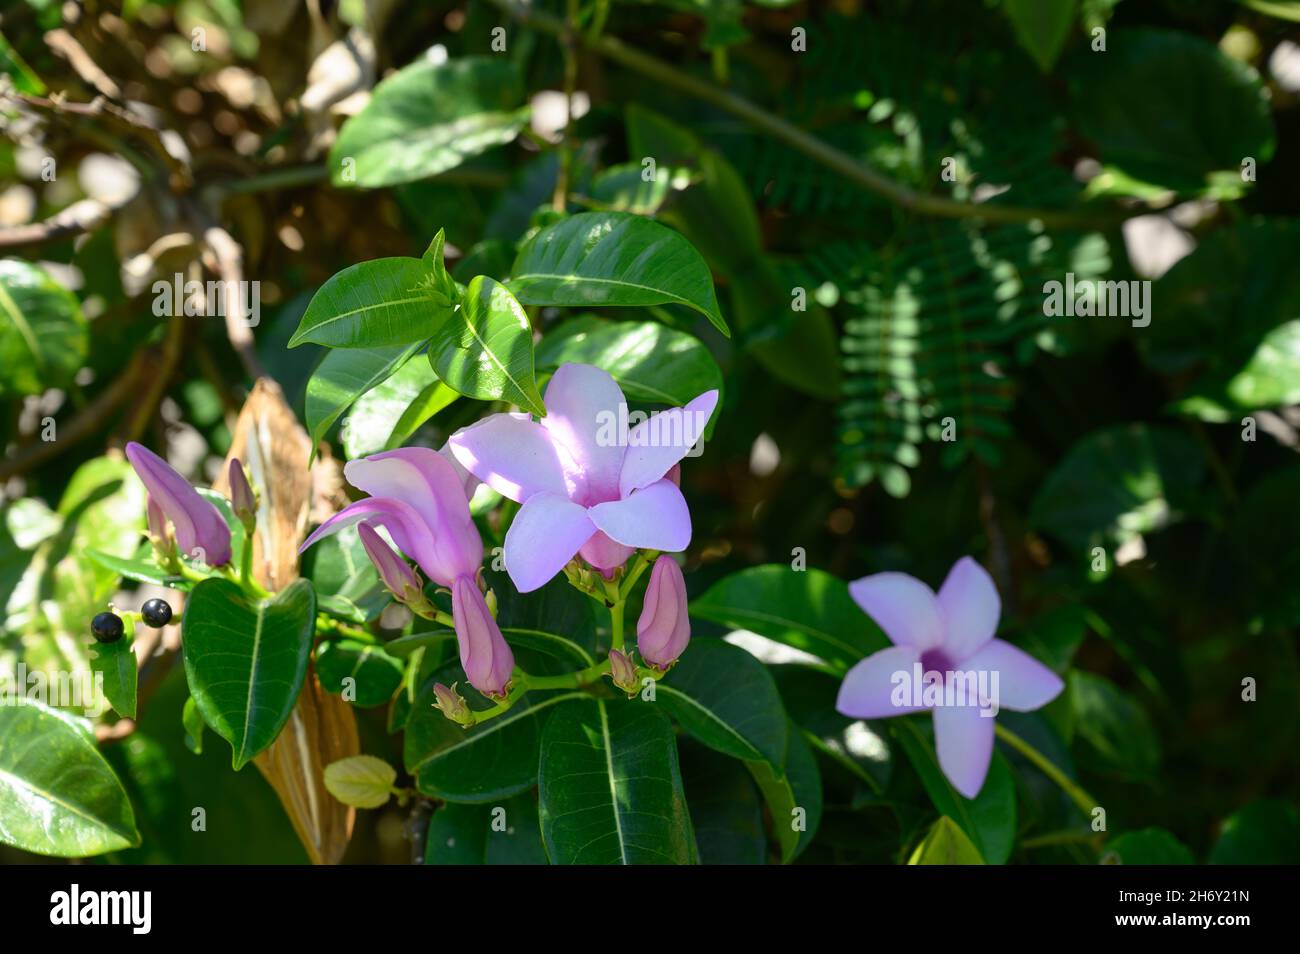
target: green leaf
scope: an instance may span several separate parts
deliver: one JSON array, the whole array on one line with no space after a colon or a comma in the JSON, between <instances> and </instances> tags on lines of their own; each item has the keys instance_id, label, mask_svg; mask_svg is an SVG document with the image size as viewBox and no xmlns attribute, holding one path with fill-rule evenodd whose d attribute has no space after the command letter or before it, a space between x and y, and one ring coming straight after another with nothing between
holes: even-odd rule
<instances>
[{"instance_id":1,"label":"green leaf","mask_svg":"<svg viewBox=\"0 0 1300 954\"><path fill-rule=\"evenodd\" d=\"M687 738L679 738L679 757L684 786L701 864L710 865L763 864L767 858L768 846L761 795L746 768L733 759L721 757Z\"/></svg>"},{"instance_id":2,"label":"green leaf","mask_svg":"<svg viewBox=\"0 0 1300 954\"><path fill-rule=\"evenodd\" d=\"M1017 817L1015 782L1011 771L1002 755L995 750L984 785L975 799L967 799L954 789L943 774L937 759L929 727L909 716L891 721L895 736L918 775L935 808L942 814L954 820L969 837L987 864L1003 865L1010 856L1015 841Z\"/></svg>"},{"instance_id":3,"label":"green leaf","mask_svg":"<svg viewBox=\"0 0 1300 954\"><path fill-rule=\"evenodd\" d=\"M398 426L414 403L433 390L449 396L443 406L456 398L456 394L440 382L428 361L408 360L385 380L372 387L358 398L343 418L340 428L340 439L347 457L353 459L366 456L400 444L410 431L399 435ZM341 351L335 353L348 354L352 351Z\"/></svg>"},{"instance_id":4,"label":"green leaf","mask_svg":"<svg viewBox=\"0 0 1300 954\"><path fill-rule=\"evenodd\" d=\"M536 800L529 792L495 806L446 803L435 812L429 822L424 859L427 865L543 865L548 863L541 837Z\"/></svg>"},{"instance_id":5,"label":"green leaf","mask_svg":"<svg viewBox=\"0 0 1300 954\"><path fill-rule=\"evenodd\" d=\"M1210 853L1208 863L1223 865L1251 864L1268 865L1300 865L1300 811L1294 803L1281 800L1264 800L1247 805L1226 819L1222 826L1219 839Z\"/></svg>"},{"instance_id":6,"label":"green leaf","mask_svg":"<svg viewBox=\"0 0 1300 954\"><path fill-rule=\"evenodd\" d=\"M328 352L308 381L305 400L305 415L307 427L313 441L313 450L338 417L363 395L384 382L407 363L419 348L420 343L370 348L335 350Z\"/></svg>"},{"instance_id":7,"label":"green leaf","mask_svg":"<svg viewBox=\"0 0 1300 954\"><path fill-rule=\"evenodd\" d=\"M192 696L187 696L182 711L182 723L185 733L185 745L193 753L197 755L202 754L202 744L205 725L202 714Z\"/></svg>"},{"instance_id":8,"label":"green leaf","mask_svg":"<svg viewBox=\"0 0 1300 954\"><path fill-rule=\"evenodd\" d=\"M1004 8L1013 25L1019 43L1034 59L1043 72L1049 72L1059 56L1075 19L1077 0L1006 0Z\"/></svg>"},{"instance_id":9,"label":"green leaf","mask_svg":"<svg viewBox=\"0 0 1300 954\"><path fill-rule=\"evenodd\" d=\"M292 713L305 678L315 629L316 601L310 582L298 580L270 598L254 605L248 601L235 583L222 579L202 581L189 596L182 623L184 662L191 693L206 723L233 747L233 768L238 769L272 744Z\"/></svg>"},{"instance_id":10,"label":"green leaf","mask_svg":"<svg viewBox=\"0 0 1300 954\"><path fill-rule=\"evenodd\" d=\"M784 664L770 667L790 718L803 730L806 739L815 750L867 785L873 793L880 793L887 785L893 772L889 743L877 731L881 723L869 723L842 715L834 708L842 677L811 666Z\"/></svg>"},{"instance_id":11,"label":"green leaf","mask_svg":"<svg viewBox=\"0 0 1300 954\"><path fill-rule=\"evenodd\" d=\"M1068 682L1078 736L1090 750L1092 764L1099 769L1127 778L1140 781L1154 779L1160 763L1160 747L1157 734L1142 706L1128 694L1100 676L1076 670L1070 673Z\"/></svg>"},{"instance_id":12,"label":"green leaf","mask_svg":"<svg viewBox=\"0 0 1300 954\"><path fill-rule=\"evenodd\" d=\"M917 847L908 861L908 865L985 865L984 859L964 831L947 816L941 816L934 824L923 840Z\"/></svg>"},{"instance_id":13,"label":"green leaf","mask_svg":"<svg viewBox=\"0 0 1300 954\"><path fill-rule=\"evenodd\" d=\"M303 576L311 580L317 593L318 607L351 622L366 623L378 617L393 600L366 554L355 527L348 527L316 543L308 550Z\"/></svg>"},{"instance_id":14,"label":"green leaf","mask_svg":"<svg viewBox=\"0 0 1300 954\"><path fill-rule=\"evenodd\" d=\"M131 646L132 640L124 637L114 642L93 644L90 663L92 672L102 674L104 696L119 715L128 718L136 719L138 673L136 656Z\"/></svg>"},{"instance_id":15,"label":"green leaf","mask_svg":"<svg viewBox=\"0 0 1300 954\"><path fill-rule=\"evenodd\" d=\"M613 322L593 316L581 316L565 322L544 336L537 350L536 359L539 369L551 371L568 362L592 364L608 372L617 381L627 400L681 406L707 390L723 388L723 375L709 350L694 336L665 326L657 322Z\"/></svg>"},{"instance_id":16,"label":"green leaf","mask_svg":"<svg viewBox=\"0 0 1300 954\"><path fill-rule=\"evenodd\" d=\"M448 386L463 395L483 400L506 400L542 417L546 412L535 382L532 330L527 314L505 286L486 276L478 276L471 281L455 314L438 328L429 346L430 361L439 378Z\"/></svg>"},{"instance_id":17,"label":"green leaf","mask_svg":"<svg viewBox=\"0 0 1300 954\"><path fill-rule=\"evenodd\" d=\"M0 73L10 77L16 91L37 96L44 94L47 88L40 78L28 65L4 36L0 33Z\"/></svg>"},{"instance_id":18,"label":"green leaf","mask_svg":"<svg viewBox=\"0 0 1300 954\"><path fill-rule=\"evenodd\" d=\"M816 568L798 571L785 564L769 564L743 570L723 579L690 604L690 615L741 630L747 630L815 655L843 673L865 656L889 645L882 632L850 597L845 582Z\"/></svg>"},{"instance_id":19,"label":"green leaf","mask_svg":"<svg viewBox=\"0 0 1300 954\"><path fill-rule=\"evenodd\" d=\"M1193 865L1195 860L1190 850L1169 832L1162 828L1151 827L1121 834L1108 844L1107 855L1114 855L1120 864L1131 865Z\"/></svg>"},{"instance_id":20,"label":"green leaf","mask_svg":"<svg viewBox=\"0 0 1300 954\"><path fill-rule=\"evenodd\" d=\"M1074 113L1080 132L1095 144L1102 162L1133 178L1185 193L1213 192L1226 187L1228 196L1242 192L1241 161L1250 156L1263 166L1273 155L1274 135L1268 94L1254 69L1226 55L1212 42L1187 32L1156 29L1111 29L1104 54L1082 49L1071 60L1068 74L1074 96Z\"/></svg>"},{"instance_id":21,"label":"green leaf","mask_svg":"<svg viewBox=\"0 0 1300 954\"><path fill-rule=\"evenodd\" d=\"M1080 560L1091 560L1090 548L1098 546L1117 548L1137 536L1156 531L1176 521L1204 473L1204 455L1192 440L1179 432L1140 424L1110 427L1085 436L1067 453L1036 493L1029 514L1031 525L1052 534L1070 546Z\"/></svg>"},{"instance_id":22,"label":"green leaf","mask_svg":"<svg viewBox=\"0 0 1300 954\"><path fill-rule=\"evenodd\" d=\"M576 214L541 230L524 245L515 261L509 285L519 301L529 305L584 306L644 306L664 304L682 304L705 315L725 336L731 334L720 312L708 266L693 246L679 234L654 221L630 214L609 212Z\"/></svg>"},{"instance_id":23,"label":"green leaf","mask_svg":"<svg viewBox=\"0 0 1300 954\"><path fill-rule=\"evenodd\" d=\"M333 275L314 295L288 344L292 348L309 341L333 348L374 348L414 344L427 340L450 315L454 305L424 260L406 257L391 257L357 263Z\"/></svg>"},{"instance_id":24,"label":"green leaf","mask_svg":"<svg viewBox=\"0 0 1300 954\"><path fill-rule=\"evenodd\" d=\"M493 802L523 792L537 783L539 739L543 726L559 702L580 697L578 693L527 694L505 714L467 730L445 718L433 705L433 683L438 682L456 686L472 709L488 709L491 703L468 685L458 664L442 668L418 690L407 724L404 745L404 763L421 793L449 801L478 803Z\"/></svg>"},{"instance_id":25,"label":"green leaf","mask_svg":"<svg viewBox=\"0 0 1300 954\"><path fill-rule=\"evenodd\" d=\"M505 57L465 57L438 64L423 60L410 64L377 85L366 108L344 123L329 157L333 184L374 188L416 181L441 174L494 147L511 142L527 121L528 109L521 107L525 90L516 65Z\"/></svg>"},{"instance_id":26,"label":"green leaf","mask_svg":"<svg viewBox=\"0 0 1300 954\"><path fill-rule=\"evenodd\" d=\"M699 860L685 800L671 723L655 706L637 701L589 699L560 706L543 730L539 774L540 822L548 856L558 864L691 864Z\"/></svg>"},{"instance_id":27,"label":"green leaf","mask_svg":"<svg viewBox=\"0 0 1300 954\"><path fill-rule=\"evenodd\" d=\"M316 672L323 688L332 693L342 694L346 700L360 707L372 707L388 703L400 684L404 670L401 661L389 655L382 646L351 639L323 641L316 654Z\"/></svg>"},{"instance_id":28,"label":"green leaf","mask_svg":"<svg viewBox=\"0 0 1300 954\"><path fill-rule=\"evenodd\" d=\"M378 808L389 801L397 775L396 770L381 758L363 754L346 758L333 762L324 769L323 778L326 788L334 798L346 805L364 809Z\"/></svg>"},{"instance_id":29,"label":"green leaf","mask_svg":"<svg viewBox=\"0 0 1300 954\"><path fill-rule=\"evenodd\" d=\"M680 191L692 184L690 170L656 166L653 177L646 179L647 167L639 162L615 165L603 170L592 179L591 198L611 211L621 211L639 215L654 216L675 191Z\"/></svg>"},{"instance_id":30,"label":"green leaf","mask_svg":"<svg viewBox=\"0 0 1300 954\"><path fill-rule=\"evenodd\" d=\"M788 721L774 681L764 665L746 651L717 639L696 639L664 679L655 685L656 701L688 732L703 744L722 753L745 761L766 760L779 770L783 767L787 743Z\"/></svg>"},{"instance_id":31,"label":"green leaf","mask_svg":"<svg viewBox=\"0 0 1300 954\"><path fill-rule=\"evenodd\" d=\"M85 857L135 846L140 843L133 810L121 782L100 753L88 729L72 717L31 702L0 706L0 842L37 854L70 857Z\"/></svg>"},{"instance_id":32,"label":"green leaf","mask_svg":"<svg viewBox=\"0 0 1300 954\"><path fill-rule=\"evenodd\" d=\"M183 577L170 574L156 563L152 544L144 544L133 557L121 557L91 549L85 550L85 556L96 564L124 578L137 581L175 588L187 583Z\"/></svg>"},{"instance_id":33,"label":"green leaf","mask_svg":"<svg viewBox=\"0 0 1300 954\"><path fill-rule=\"evenodd\" d=\"M84 362L88 349L88 327L77 298L40 267L18 259L0 259L0 395L36 395L48 388L67 386Z\"/></svg>"},{"instance_id":34,"label":"green leaf","mask_svg":"<svg viewBox=\"0 0 1300 954\"><path fill-rule=\"evenodd\" d=\"M798 727L791 725L787 734L787 746L781 772L768 761L753 761L745 763L769 806L773 827L783 863L789 863L799 856L812 841L820 824L823 802L821 778L814 756Z\"/></svg>"}]
</instances>

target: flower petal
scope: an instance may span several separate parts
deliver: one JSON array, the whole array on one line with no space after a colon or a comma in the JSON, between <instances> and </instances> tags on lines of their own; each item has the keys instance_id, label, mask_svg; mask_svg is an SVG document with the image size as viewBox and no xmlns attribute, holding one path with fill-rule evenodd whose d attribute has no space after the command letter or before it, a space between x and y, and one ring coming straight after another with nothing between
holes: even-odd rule
<instances>
[{"instance_id":1,"label":"flower petal","mask_svg":"<svg viewBox=\"0 0 1300 954\"><path fill-rule=\"evenodd\" d=\"M612 578L612 571L624 565L635 552L634 548L615 542L604 533L598 530L580 548L579 555L592 566L602 571L606 578Z\"/></svg>"},{"instance_id":2,"label":"flower petal","mask_svg":"<svg viewBox=\"0 0 1300 954\"><path fill-rule=\"evenodd\" d=\"M672 552L684 551L691 540L691 523L688 505L680 490L668 480L659 480L621 500L598 504L587 511L594 525L615 541L626 546Z\"/></svg>"},{"instance_id":3,"label":"flower petal","mask_svg":"<svg viewBox=\"0 0 1300 954\"><path fill-rule=\"evenodd\" d=\"M413 541L413 545L424 548L427 556L419 561L430 577L443 586L449 586L458 575L475 573L482 562L483 552L481 538L470 514L462 480L452 465L438 453L428 448L410 447L377 454L348 462L343 469L349 482L375 497L403 502L418 514L425 530L420 541Z\"/></svg>"},{"instance_id":4,"label":"flower petal","mask_svg":"<svg viewBox=\"0 0 1300 954\"><path fill-rule=\"evenodd\" d=\"M984 568L970 557L963 557L953 566L938 593L939 610L944 624L944 647L953 661L959 663L988 642L996 632L1000 616L1000 599L992 578Z\"/></svg>"},{"instance_id":5,"label":"flower petal","mask_svg":"<svg viewBox=\"0 0 1300 954\"><path fill-rule=\"evenodd\" d=\"M943 629L936 596L926 584L907 574L896 572L882 572L851 582L848 587L851 596L866 613L876 622L895 645L909 645L922 650L939 645L942 641Z\"/></svg>"},{"instance_id":6,"label":"flower petal","mask_svg":"<svg viewBox=\"0 0 1300 954\"><path fill-rule=\"evenodd\" d=\"M457 460L471 473L507 498L522 503L535 493L552 492L571 498L585 492L585 485L564 450L556 445L548 431L525 415L504 413L490 416L453 434L447 443Z\"/></svg>"},{"instance_id":7,"label":"flower petal","mask_svg":"<svg viewBox=\"0 0 1300 954\"><path fill-rule=\"evenodd\" d=\"M586 498L576 501L587 505L619 498L619 478L625 451L625 398L617 383L606 371L591 365L570 363L561 366L552 377L545 394L546 415L540 422L554 440L564 446L586 480Z\"/></svg>"},{"instance_id":8,"label":"flower petal","mask_svg":"<svg viewBox=\"0 0 1300 954\"><path fill-rule=\"evenodd\" d=\"M894 646L874 653L855 664L846 675L841 685L835 707L841 714L859 719L883 718L924 710L925 706L896 705L893 699L895 688L895 673L907 673L907 699L912 697L913 666L920 661L920 652L912 646Z\"/></svg>"},{"instance_id":9,"label":"flower petal","mask_svg":"<svg viewBox=\"0 0 1300 954\"><path fill-rule=\"evenodd\" d=\"M936 752L941 769L955 789L966 798L976 798L983 784L990 764L994 740L994 718L984 715L978 706L935 706L933 713Z\"/></svg>"},{"instance_id":10,"label":"flower petal","mask_svg":"<svg viewBox=\"0 0 1300 954\"><path fill-rule=\"evenodd\" d=\"M354 502L321 524L299 547L299 554L322 539L363 520L385 528L398 548L407 556L417 561L428 574L428 568L424 565L431 555L422 542L428 536L420 516L409 505L395 500L371 497Z\"/></svg>"},{"instance_id":11,"label":"flower petal","mask_svg":"<svg viewBox=\"0 0 1300 954\"><path fill-rule=\"evenodd\" d=\"M553 578L596 531L586 509L560 494L544 492L532 495L521 507L507 532L504 543L504 554L507 573L521 593L537 589Z\"/></svg>"},{"instance_id":12,"label":"flower petal","mask_svg":"<svg viewBox=\"0 0 1300 954\"><path fill-rule=\"evenodd\" d=\"M719 392L712 389L696 397L681 408L675 408L658 413L637 425L629 433L619 481L620 494L625 497L633 491L659 481L700 440L718 402Z\"/></svg>"},{"instance_id":13,"label":"flower petal","mask_svg":"<svg viewBox=\"0 0 1300 954\"><path fill-rule=\"evenodd\" d=\"M1031 711L1039 708L1054 699L1064 688L1062 679L1048 667L1020 649L1002 640L992 639L961 664L963 670L998 672L998 681L995 702L1001 707L1016 711Z\"/></svg>"}]
</instances>

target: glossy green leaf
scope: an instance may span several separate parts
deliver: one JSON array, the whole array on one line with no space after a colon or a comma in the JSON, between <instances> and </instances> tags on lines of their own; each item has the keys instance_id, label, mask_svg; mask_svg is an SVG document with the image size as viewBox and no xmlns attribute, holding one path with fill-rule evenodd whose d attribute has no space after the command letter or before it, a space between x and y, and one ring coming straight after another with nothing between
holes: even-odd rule
<instances>
[{"instance_id":1,"label":"glossy green leaf","mask_svg":"<svg viewBox=\"0 0 1300 954\"><path fill-rule=\"evenodd\" d=\"M335 274L316 292L288 344L292 348L303 343L312 342L334 348L352 349L410 345L427 340L451 314L454 304L424 260L406 257L391 257L357 263Z\"/></svg>"},{"instance_id":2,"label":"glossy green leaf","mask_svg":"<svg viewBox=\"0 0 1300 954\"><path fill-rule=\"evenodd\" d=\"M700 742L722 753L745 761L766 760L779 768L783 766L787 743L788 721L774 682L766 667L748 652L717 639L695 639L663 680L656 684L656 700L682 727Z\"/></svg>"},{"instance_id":3,"label":"glossy green leaf","mask_svg":"<svg viewBox=\"0 0 1300 954\"><path fill-rule=\"evenodd\" d=\"M882 632L850 597L845 582L816 568L799 571L781 563L748 568L723 579L691 603L690 615L742 630L747 630L815 655L843 672L865 656L889 645Z\"/></svg>"},{"instance_id":4,"label":"glossy green leaf","mask_svg":"<svg viewBox=\"0 0 1300 954\"><path fill-rule=\"evenodd\" d=\"M0 395L35 395L48 388L66 386L81 366L88 352L88 328L77 298L40 267L18 259L0 259Z\"/></svg>"},{"instance_id":5,"label":"glossy green leaf","mask_svg":"<svg viewBox=\"0 0 1300 954\"><path fill-rule=\"evenodd\" d=\"M723 375L709 350L696 337L655 322L615 322L591 316L582 316L565 322L544 336L537 349L536 362L539 369L551 371L568 362L592 364L605 370L616 380L628 400L680 406L706 391L723 387Z\"/></svg>"},{"instance_id":6,"label":"glossy green leaf","mask_svg":"<svg viewBox=\"0 0 1300 954\"><path fill-rule=\"evenodd\" d=\"M222 578L202 581L189 596L181 626L185 667L191 693L206 723L233 747L233 768L238 769L272 744L291 714L305 679L315 627L316 603L311 583L300 579L265 601L250 604L237 585Z\"/></svg>"},{"instance_id":7,"label":"glossy green leaf","mask_svg":"<svg viewBox=\"0 0 1300 954\"><path fill-rule=\"evenodd\" d=\"M541 828L548 855L556 864L693 864L698 858L682 783L670 720L651 703L587 698L560 706L543 729L540 757L539 788Z\"/></svg>"},{"instance_id":8,"label":"glossy green leaf","mask_svg":"<svg viewBox=\"0 0 1300 954\"><path fill-rule=\"evenodd\" d=\"M459 309L439 327L429 345L429 357L438 378L460 394L483 400L505 400L539 416L546 414L535 380L532 330L527 314L505 286L486 276L478 276L468 284Z\"/></svg>"},{"instance_id":9,"label":"glossy green leaf","mask_svg":"<svg viewBox=\"0 0 1300 954\"><path fill-rule=\"evenodd\" d=\"M119 779L100 753L89 729L71 716L34 703L0 706L0 842L37 854L84 858L137 845L141 842L131 804Z\"/></svg>"},{"instance_id":10,"label":"glossy green leaf","mask_svg":"<svg viewBox=\"0 0 1300 954\"><path fill-rule=\"evenodd\" d=\"M523 304L580 307L680 304L702 313L724 334L731 335L719 309L709 268L699 253L682 235L649 219L625 213L582 213L565 219L538 232L522 247L513 267L509 287Z\"/></svg>"},{"instance_id":11,"label":"glossy green leaf","mask_svg":"<svg viewBox=\"0 0 1300 954\"><path fill-rule=\"evenodd\" d=\"M366 554L355 527L348 527L315 543L307 552L303 576L311 580L317 593L318 607L351 622L365 623L377 618L393 599Z\"/></svg>"},{"instance_id":12,"label":"glossy green leaf","mask_svg":"<svg viewBox=\"0 0 1300 954\"><path fill-rule=\"evenodd\" d=\"M424 859L426 865L543 865L548 863L541 836L536 798L530 793L525 793L493 806L446 803L435 812L429 823Z\"/></svg>"},{"instance_id":13,"label":"glossy green leaf","mask_svg":"<svg viewBox=\"0 0 1300 954\"><path fill-rule=\"evenodd\" d=\"M124 637L113 643L93 643L90 663L93 673L102 674L104 696L116 712L123 717L135 719L136 715L138 677L136 656L131 646L132 640Z\"/></svg>"},{"instance_id":14,"label":"glossy green leaf","mask_svg":"<svg viewBox=\"0 0 1300 954\"><path fill-rule=\"evenodd\" d=\"M400 660L389 655L382 646L351 639L323 641L316 654L316 672L323 688L330 692L343 695L344 699L360 707L372 707L387 703L400 685L404 669Z\"/></svg>"},{"instance_id":15,"label":"glossy green leaf","mask_svg":"<svg viewBox=\"0 0 1300 954\"><path fill-rule=\"evenodd\" d=\"M1068 683L1078 737L1085 743L1091 764L1102 770L1135 780L1148 780L1153 778L1159 767L1161 755L1158 735L1144 709L1133 697L1102 677L1077 670L1070 673Z\"/></svg>"},{"instance_id":16,"label":"glossy green leaf","mask_svg":"<svg viewBox=\"0 0 1300 954\"><path fill-rule=\"evenodd\" d=\"M1250 864L1300 865L1300 810L1295 803L1277 799L1253 802L1232 814L1222 824L1218 840L1211 851L1208 863L1221 865Z\"/></svg>"},{"instance_id":17,"label":"glossy green leaf","mask_svg":"<svg viewBox=\"0 0 1300 954\"><path fill-rule=\"evenodd\" d=\"M371 388L359 397L341 421L340 438L347 457L353 459L366 456L400 444L414 430L399 431L399 425L412 407L427 392L435 390L447 396L447 404L457 395L440 382L428 361L408 360L385 380ZM427 415L414 426L427 420Z\"/></svg>"},{"instance_id":18,"label":"glossy green leaf","mask_svg":"<svg viewBox=\"0 0 1300 954\"><path fill-rule=\"evenodd\" d=\"M156 563L152 545L147 543L138 549L133 557L121 557L91 549L85 551L85 555L96 564L124 578L136 581L171 587L181 587L188 584L183 577L171 574Z\"/></svg>"},{"instance_id":19,"label":"glossy green leaf","mask_svg":"<svg viewBox=\"0 0 1300 954\"><path fill-rule=\"evenodd\" d=\"M408 362L419 348L420 343L382 347L333 350L328 352L308 381L305 400L306 424L315 446L339 417L363 395L385 381Z\"/></svg>"},{"instance_id":20,"label":"glossy green leaf","mask_svg":"<svg viewBox=\"0 0 1300 954\"><path fill-rule=\"evenodd\" d=\"M782 770L778 771L769 761L752 761L746 763L769 808L774 833L783 863L792 862L810 845L819 827L823 805L821 776L814 755L798 728L792 725L787 734L787 744Z\"/></svg>"},{"instance_id":21,"label":"glossy green leaf","mask_svg":"<svg viewBox=\"0 0 1300 954\"><path fill-rule=\"evenodd\" d=\"M609 211L621 211L639 215L652 216L668 201L674 192L684 189L691 184L692 176L689 170L655 166L651 177L649 168L640 162L615 165L603 170L592 180L591 198Z\"/></svg>"},{"instance_id":22,"label":"glossy green leaf","mask_svg":"<svg viewBox=\"0 0 1300 954\"><path fill-rule=\"evenodd\" d=\"M934 824L923 840L917 847L908 861L908 865L985 865L984 859L964 831L948 817L942 815Z\"/></svg>"},{"instance_id":23,"label":"glossy green leaf","mask_svg":"<svg viewBox=\"0 0 1300 954\"><path fill-rule=\"evenodd\" d=\"M524 88L516 65L506 57L462 57L438 65L423 59L403 68L377 85L367 106L344 124L329 157L333 184L374 188L420 180L443 173L491 148L511 142L527 120L527 108L521 108Z\"/></svg>"},{"instance_id":24,"label":"glossy green leaf","mask_svg":"<svg viewBox=\"0 0 1300 954\"><path fill-rule=\"evenodd\" d=\"M1015 841L1017 818L1015 782L1011 771L1002 755L995 751L983 786L975 799L967 799L954 789L942 772L934 748L928 715L921 722L911 716L890 720L894 735L918 775L935 808L942 814L954 820L969 837L987 864L1004 864L1010 856Z\"/></svg>"},{"instance_id":25,"label":"glossy green leaf","mask_svg":"<svg viewBox=\"0 0 1300 954\"><path fill-rule=\"evenodd\" d=\"M192 752L197 755L202 753L203 736L206 726L202 714L192 696L187 696L182 709L182 723L185 735L185 745Z\"/></svg>"}]
</instances>

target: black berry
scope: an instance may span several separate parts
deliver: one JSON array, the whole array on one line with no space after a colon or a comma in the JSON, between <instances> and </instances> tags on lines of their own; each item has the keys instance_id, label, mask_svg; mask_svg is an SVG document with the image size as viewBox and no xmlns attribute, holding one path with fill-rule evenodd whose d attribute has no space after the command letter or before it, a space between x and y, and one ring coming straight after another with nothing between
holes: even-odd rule
<instances>
[{"instance_id":1,"label":"black berry","mask_svg":"<svg viewBox=\"0 0 1300 954\"><path fill-rule=\"evenodd\" d=\"M92 633L95 639L102 643L109 643L118 641L123 636L124 630L123 620L112 612L103 612L94 617L91 624Z\"/></svg>"},{"instance_id":2,"label":"black berry","mask_svg":"<svg viewBox=\"0 0 1300 954\"><path fill-rule=\"evenodd\" d=\"M155 598L149 600L143 604L141 611L144 622L154 628L160 628L167 625L171 621L173 613L172 609L168 603L162 599Z\"/></svg>"}]
</instances>

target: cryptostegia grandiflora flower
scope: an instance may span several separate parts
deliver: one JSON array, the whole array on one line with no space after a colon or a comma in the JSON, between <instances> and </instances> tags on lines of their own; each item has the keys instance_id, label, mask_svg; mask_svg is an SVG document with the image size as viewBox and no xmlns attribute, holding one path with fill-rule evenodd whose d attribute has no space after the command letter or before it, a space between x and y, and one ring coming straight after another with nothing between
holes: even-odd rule
<instances>
[{"instance_id":1,"label":"cryptostegia grandiflora flower","mask_svg":"<svg viewBox=\"0 0 1300 954\"><path fill-rule=\"evenodd\" d=\"M164 517L171 523L180 552L187 557L200 560L211 566L221 566L231 561L231 531L217 507L198 493L190 483L160 457L137 442L129 442L124 450L129 462L148 491L148 510L151 533L160 539L165 530Z\"/></svg>"},{"instance_id":2,"label":"cryptostegia grandiflora flower","mask_svg":"<svg viewBox=\"0 0 1300 954\"><path fill-rule=\"evenodd\" d=\"M657 669L665 670L674 663L685 649L690 637L687 597L683 572L671 556L661 555L654 565L644 598L643 609L637 625L637 646L642 658Z\"/></svg>"},{"instance_id":3,"label":"cryptostegia grandiflora flower","mask_svg":"<svg viewBox=\"0 0 1300 954\"><path fill-rule=\"evenodd\" d=\"M932 709L936 751L941 769L958 792L971 799L982 789L993 752L995 711L1003 707L1015 711L1030 711L1045 705L1063 690L1063 681L1046 666L1009 643L994 638L1000 615L1000 599L990 575L970 557L963 557L953 566L937 595L924 582L899 572L880 573L849 583L850 594L895 645L865 658L848 671L838 694L837 710L853 718L876 719Z\"/></svg>"},{"instance_id":4,"label":"cryptostegia grandiflora flower","mask_svg":"<svg viewBox=\"0 0 1300 954\"><path fill-rule=\"evenodd\" d=\"M402 553L413 559L432 581L452 591L454 619L462 665L471 684L486 695L504 696L514 666L513 655L492 615L477 582L484 552L482 542L469 511L465 479L448 459L428 448L402 448L347 462L343 470L348 482L372 496L352 503L319 527L303 544L303 549L343 528L358 523L384 528ZM366 532L367 549L386 582L391 581L405 592L408 581L377 546L378 536Z\"/></svg>"},{"instance_id":5,"label":"cryptostegia grandiflora flower","mask_svg":"<svg viewBox=\"0 0 1300 954\"><path fill-rule=\"evenodd\" d=\"M631 427L623 393L609 373L590 365L566 364L557 369L545 392L546 416L536 423L526 413L496 414L456 433L447 443L453 455L470 473L509 499L522 504L505 538L505 568L521 593L539 589L577 555L608 575L624 564L636 549L677 552L690 545L691 525L688 506L670 472L700 438L719 398L716 390L706 391L684 406L659 413Z\"/></svg>"}]
</instances>

